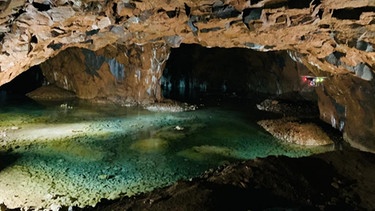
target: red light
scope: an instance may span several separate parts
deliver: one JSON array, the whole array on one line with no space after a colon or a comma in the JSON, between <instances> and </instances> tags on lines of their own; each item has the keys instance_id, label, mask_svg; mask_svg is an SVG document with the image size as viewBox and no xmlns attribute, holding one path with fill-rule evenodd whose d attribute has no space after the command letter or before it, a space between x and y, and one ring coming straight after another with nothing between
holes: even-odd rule
<instances>
[{"instance_id":1,"label":"red light","mask_svg":"<svg viewBox=\"0 0 375 211\"><path fill-rule=\"evenodd\" d=\"M307 77L302 77L303 82L306 82L307 81Z\"/></svg>"}]
</instances>

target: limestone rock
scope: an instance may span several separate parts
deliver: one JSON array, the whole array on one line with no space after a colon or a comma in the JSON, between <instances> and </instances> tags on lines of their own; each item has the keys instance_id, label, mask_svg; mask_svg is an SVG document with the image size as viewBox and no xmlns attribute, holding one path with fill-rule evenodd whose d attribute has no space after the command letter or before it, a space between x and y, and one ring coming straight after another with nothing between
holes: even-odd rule
<instances>
[{"instance_id":1,"label":"limestone rock","mask_svg":"<svg viewBox=\"0 0 375 211\"><path fill-rule=\"evenodd\" d=\"M283 116L300 117L306 118L307 117L313 117L317 115L318 113L318 108L310 103L303 101L298 102L298 99L295 99L295 101L291 103L292 102L288 102L281 100L275 100L267 99L256 105L259 110L266 111L279 114L282 114Z\"/></svg>"},{"instance_id":2,"label":"limestone rock","mask_svg":"<svg viewBox=\"0 0 375 211\"><path fill-rule=\"evenodd\" d=\"M275 137L283 141L290 143L309 146L324 145L333 144L332 140L328 136L323 130L316 125L312 123L300 123L297 121L292 119L288 119L284 118L285 119L269 120L262 120L257 123Z\"/></svg>"},{"instance_id":3,"label":"limestone rock","mask_svg":"<svg viewBox=\"0 0 375 211\"><path fill-rule=\"evenodd\" d=\"M76 97L76 95L74 93L55 86L53 85L47 85L49 86L44 86L27 94L27 96L33 99L38 100L58 100L71 99Z\"/></svg>"},{"instance_id":4,"label":"limestone rock","mask_svg":"<svg viewBox=\"0 0 375 211\"><path fill-rule=\"evenodd\" d=\"M7 42L18 40L30 45L35 45L32 49L28 48L26 53L18 55L9 47L3 48L2 58L12 64L21 59L25 61L14 66L7 66L4 62L0 63L3 72L7 72L0 75L1 84L5 83L29 67L40 63L56 55L60 51L73 46L96 50L109 44L113 44L120 40L122 44L157 42L170 42L175 48L181 43L196 43L209 47L236 47L249 48L263 51L276 50L291 50L303 53L305 58L304 63L318 67L324 71L335 73L335 66L320 59L336 51L346 54L341 60L347 60L347 65L354 66L361 62L371 66L373 54L370 50L359 53L361 48L357 49L355 44L351 44L353 39L368 43L370 47L374 45L373 26L374 15L371 9L373 3L366 1L344 1L326 0L321 3L305 1L297 4L292 1L283 1L278 4L272 1L261 1L257 3L234 1L228 1L220 4L215 1L200 2L166 1L158 1L157 7L154 3L112 0L107 2L99 1L62 1L44 2L4 1L3 6L4 13L0 16L6 19L0 24L2 28L10 27L15 29L11 33L7 33L3 40L3 46L10 46ZM120 27L125 25L124 32L132 34L130 39L121 40L124 34L106 34L114 27ZM108 43L102 42L100 36L91 35L89 31L100 29L99 33L111 38ZM51 50L47 46L51 44L64 43L60 48ZM358 15L354 17L341 14L354 9ZM11 37L16 34L29 36L26 40L20 37ZM31 36L36 36L39 41L32 43ZM20 16L15 17L15 11L22 9ZM51 31L61 30L58 36ZM333 14L329 14L327 10L333 10ZM342 72L348 71L343 68Z\"/></svg>"},{"instance_id":5,"label":"limestone rock","mask_svg":"<svg viewBox=\"0 0 375 211\"><path fill-rule=\"evenodd\" d=\"M158 81L161 77L163 66L169 54L169 49L166 45L152 44L141 46L134 45L128 46L122 46L118 45L116 50L112 45L95 52L90 50L78 48L71 48L64 51L41 65L44 74L48 81L66 90L72 91L80 98L85 99L104 98L111 99L116 96L121 97L127 101L132 102L153 102L162 98L160 88ZM145 52L153 52L153 54L149 54ZM138 60L142 57L142 61Z\"/></svg>"}]
</instances>

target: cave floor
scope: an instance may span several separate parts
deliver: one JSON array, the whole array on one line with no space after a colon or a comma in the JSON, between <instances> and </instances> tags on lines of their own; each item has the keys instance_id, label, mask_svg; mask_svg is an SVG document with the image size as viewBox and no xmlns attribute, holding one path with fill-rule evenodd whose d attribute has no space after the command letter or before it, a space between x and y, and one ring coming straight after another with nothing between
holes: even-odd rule
<instances>
[{"instance_id":1,"label":"cave floor","mask_svg":"<svg viewBox=\"0 0 375 211\"><path fill-rule=\"evenodd\" d=\"M283 156L273 156L231 164L208 171L199 177L189 181L180 181L173 185L131 198L126 197L115 201L103 201L94 208L88 208L84 210L209 210L375 210L375 170L374 166L375 160L374 154L359 151L352 149L340 150L299 158L290 158Z\"/></svg>"}]
</instances>

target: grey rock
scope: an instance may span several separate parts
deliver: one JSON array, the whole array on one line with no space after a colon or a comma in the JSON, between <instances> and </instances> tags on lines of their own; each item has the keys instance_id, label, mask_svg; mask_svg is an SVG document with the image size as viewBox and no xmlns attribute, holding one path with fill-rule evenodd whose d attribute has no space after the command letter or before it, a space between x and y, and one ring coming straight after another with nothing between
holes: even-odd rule
<instances>
[{"instance_id":1,"label":"grey rock","mask_svg":"<svg viewBox=\"0 0 375 211\"><path fill-rule=\"evenodd\" d=\"M179 47L182 42L182 37L177 35L172 35L174 36L165 36L164 39L166 42L170 47L175 47L173 48Z\"/></svg>"},{"instance_id":2,"label":"grey rock","mask_svg":"<svg viewBox=\"0 0 375 211\"><path fill-rule=\"evenodd\" d=\"M365 51L368 52L372 52L374 51L373 46L369 43L365 41L361 40L358 40L356 44L356 48L359 50Z\"/></svg>"},{"instance_id":3,"label":"grey rock","mask_svg":"<svg viewBox=\"0 0 375 211\"><path fill-rule=\"evenodd\" d=\"M372 80L373 76L372 71L369 66L365 65L367 64L359 63L361 64L357 64L354 68L355 74L356 76L368 81Z\"/></svg>"}]
</instances>

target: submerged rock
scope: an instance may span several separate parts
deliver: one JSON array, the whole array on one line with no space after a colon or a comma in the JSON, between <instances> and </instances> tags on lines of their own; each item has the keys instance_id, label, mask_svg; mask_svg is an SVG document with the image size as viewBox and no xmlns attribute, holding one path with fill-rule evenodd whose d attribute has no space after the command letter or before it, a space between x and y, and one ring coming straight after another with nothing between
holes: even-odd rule
<instances>
[{"instance_id":1,"label":"submerged rock","mask_svg":"<svg viewBox=\"0 0 375 211\"><path fill-rule=\"evenodd\" d=\"M168 143L166 140L159 138L149 138L145 139L142 139L135 142L130 146L130 148L141 152L146 152L161 151L166 149L167 146L168 148Z\"/></svg>"},{"instance_id":2,"label":"submerged rock","mask_svg":"<svg viewBox=\"0 0 375 211\"><path fill-rule=\"evenodd\" d=\"M176 130L173 128L169 127L167 128L163 128L155 132L155 137L157 137L166 140L180 140L184 138L187 134L183 131Z\"/></svg>"},{"instance_id":3,"label":"submerged rock","mask_svg":"<svg viewBox=\"0 0 375 211\"><path fill-rule=\"evenodd\" d=\"M214 154L226 156L231 156L232 152L233 154L232 150L226 147L215 146L205 145L201 145L203 146L199 146L193 147L193 150L198 153L207 154Z\"/></svg>"},{"instance_id":4,"label":"submerged rock","mask_svg":"<svg viewBox=\"0 0 375 211\"><path fill-rule=\"evenodd\" d=\"M157 189L151 192L133 197L125 197L120 200L106 202L84 210L151 210L155 211L162 210L233 210L328 210L373 210L375 206L375 196L372 191L375 186L372 179L375 172L374 168L368 168L368 164L373 165L374 156L373 154L356 151L336 151L309 157L297 158L289 158L284 156L261 158L223 166L217 169L208 171L199 177L186 181L180 181L168 187Z\"/></svg>"},{"instance_id":5,"label":"submerged rock","mask_svg":"<svg viewBox=\"0 0 375 211\"><path fill-rule=\"evenodd\" d=\"M178 152L178 155L187 158L191 160L200 161L207 161L207 156L221 156L224 158L236 158L234 154L235 153L232 149L225 147L207 145L203 145L201 146L195 146L189 149L188 149Z\"/></svg>"},{"instance_id":6,"label":"submerged rock","mask_svg":"<svg viewBox=\"0 0 375 211\"><path fill-rule=\"evenodd\" d=\"M76 160L80 160L82 162L90 162L101 161L105 156L107 152L105 152L101 151L99 147L94 147L88 144L80 143L74 140L69 142L65 141L57 142L51 142L51 143L45 151L45 155L59 155L63 157L64 159L72 161Z\"/></svg>"}]
</instances>

